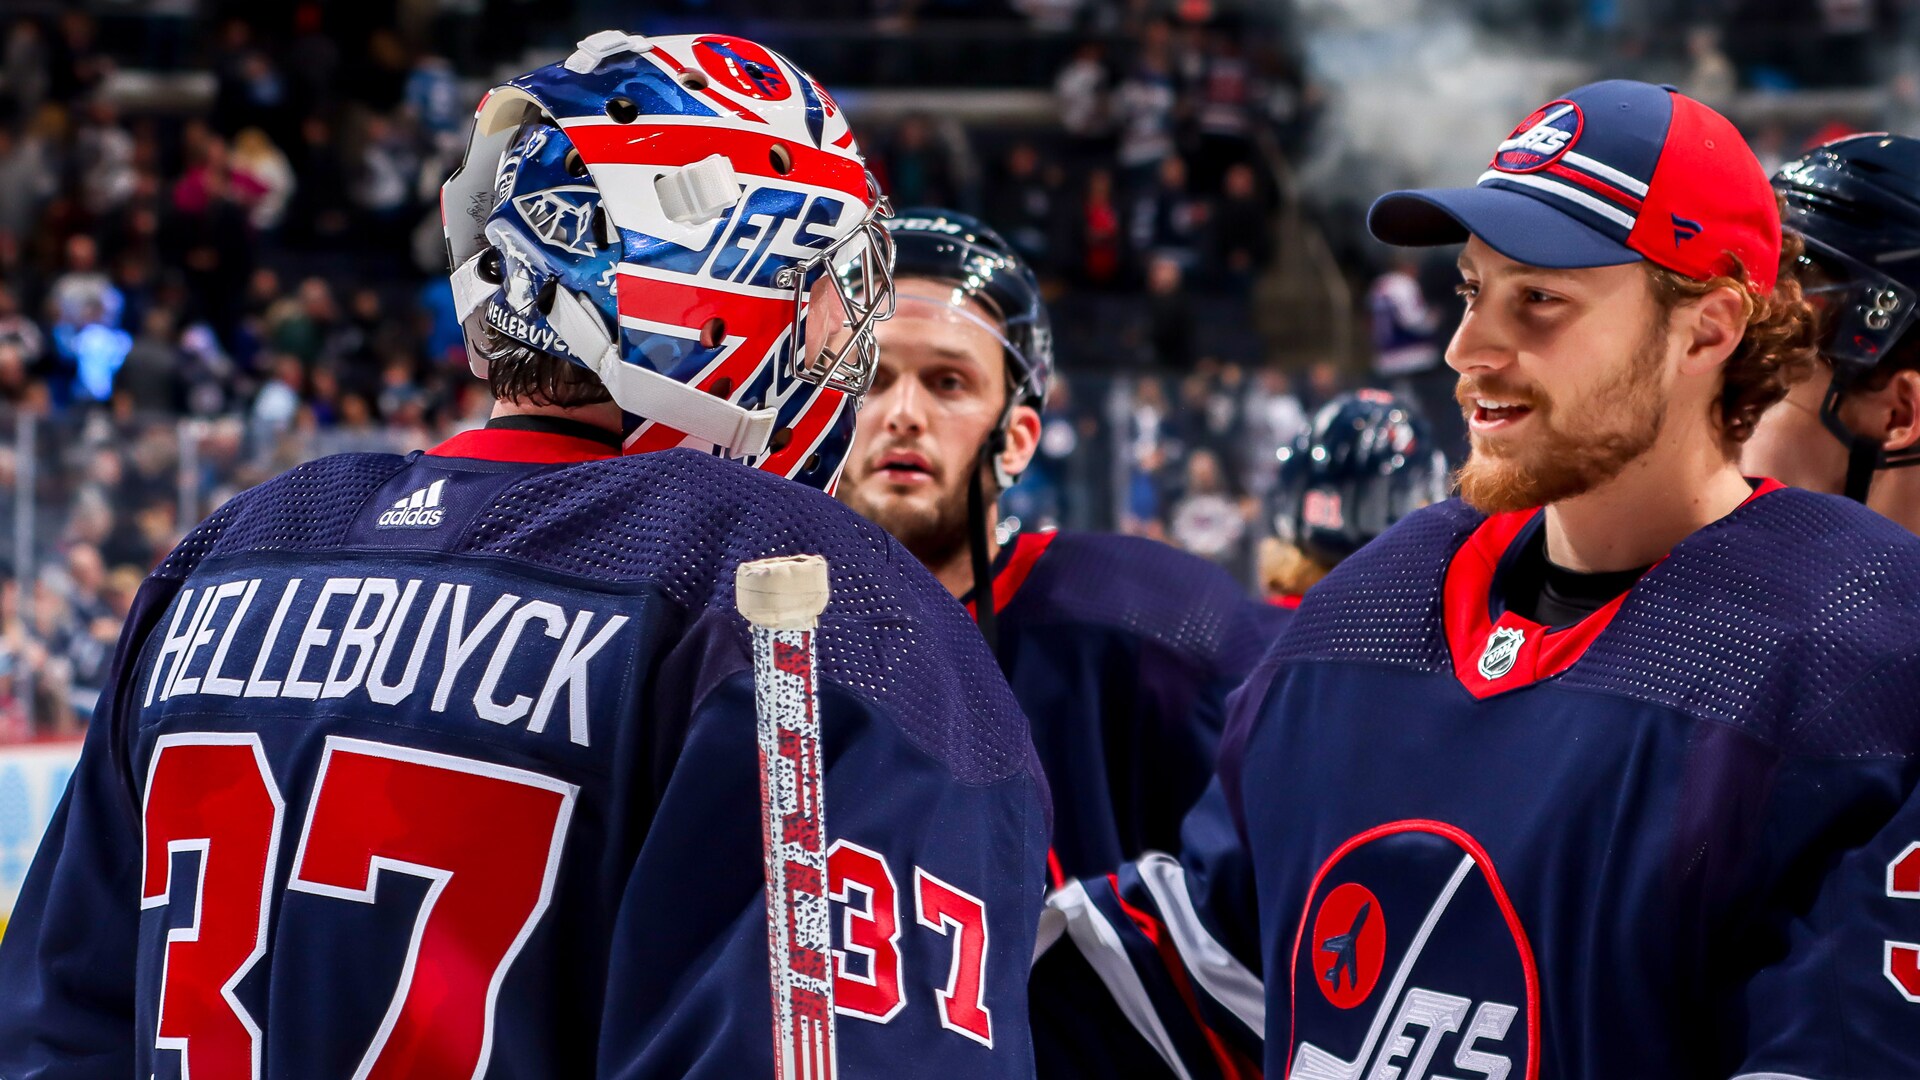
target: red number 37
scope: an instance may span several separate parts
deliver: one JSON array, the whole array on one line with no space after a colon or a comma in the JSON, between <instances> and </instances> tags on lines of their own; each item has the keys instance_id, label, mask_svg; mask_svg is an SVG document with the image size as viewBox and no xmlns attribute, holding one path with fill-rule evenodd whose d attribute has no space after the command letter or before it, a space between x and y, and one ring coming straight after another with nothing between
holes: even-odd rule
<instances>
[{"instance_id":1,"label":"red number 37","mask_svg":"<svg viewBox=\"0 0 1920 1080\"><path fill-rule=\"evenodd\" d=\"M381 875L388 872L424 878L431 884L418 913L398 985L354 1076L360 1078L470 1078L483 1068L491 1048L494 1000L507 969L548 905L577 788L525 770L335 736L327 740L287 889L355 903L377 904ZM193 916L167 935L155 1043L184 1055L182 1074L206 1080L261 1077L261 1032L233 990L265 953L268 914L285 808L257 735L198 733L163 736L153 755L145 795L142 907L169 903L175 852L198 852Z\"/></svg>"}]
</instances>

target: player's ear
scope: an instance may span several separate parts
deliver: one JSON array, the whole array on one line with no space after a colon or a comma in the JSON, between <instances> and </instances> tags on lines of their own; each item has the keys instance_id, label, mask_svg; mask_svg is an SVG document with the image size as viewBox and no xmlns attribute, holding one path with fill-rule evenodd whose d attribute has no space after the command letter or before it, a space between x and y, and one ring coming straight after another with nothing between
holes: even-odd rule
<instances>
[{"instance_id":1,"label":"player's ear","mask_svg":"<svg viewBox=\"0 0 1920 1080\"><path fill-rule=\"evenodd\" d=\"M1015 475L1024 472L1036 454L1042 425L1038 411L1029 405L1022 404L1014 408L1007 424L1005 446L999 458L1002 467L1007 473Z\"/></svg>"},{"instance_id":2,"label":"player's ear","mask_svg":"<svg viewBox=\"0 0 1920 1080\"><path fill-rule=\"evenodd\" d=\"M1901 370L1894 373L1888 384L1878 395L1885 410L1884 430L1881 438L1883 450L1888 453L1908 450L1920 442L1920 371Z\"/></svg>"},{"instance_id":3,"label":"player's ear","mask_svg":"<svg viewBox=\"0 0 1920 1080\"><path fill-rule=\"evenodd\" d=\"M1742 341L1748 321L1746 300L1734 286L1724 286L1715 289L1681 307L1676 313L1679 330L1685 334L1686 347L1681 362L1681 374L1702 375L1718 372Z\"/></svg>"}]
</instances>

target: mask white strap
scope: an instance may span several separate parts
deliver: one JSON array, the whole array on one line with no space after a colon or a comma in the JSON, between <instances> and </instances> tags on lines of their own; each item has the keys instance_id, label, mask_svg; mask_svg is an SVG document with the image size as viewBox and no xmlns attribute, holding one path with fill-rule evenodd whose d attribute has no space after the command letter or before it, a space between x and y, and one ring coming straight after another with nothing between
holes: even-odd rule
<instances>
[{"instance_id":1,"label":"mask white strap","mask_svg":"<svg viewBox=\"0 0 1920 1080\"><path fill-rule=\"evenodd\" d=\"M497 286L484 280L479 274L478 267L479 260L490 248L483 248L453 271L450 278L458 322L463 324L479 305Z\"/></svg>"},{"instance_id":2,"label":"mask white strap","mask_svg":"<svg viewBox=\"0 0 1920 1080\"><path fill-rule=\"evenodd\" d=\"M717 446L733 457L758 456L766 453L777 422L778 409L749 410L644 367L622 361L617 342L606 332L602 319L577 293L558 288L548 320L575 355L586 359L623 409Z\"/></svg>"},{"instance_id":3,"label":"mask white strap","mask_svg":"<svg viewBox=\"0 0 1920 1080\"><path fill-rule=\"evenodd\" d=\"M667 218L680 224L695 225L710 221L740 200L741 186L728 158L718 153L662 175L655 180L655 189L662 211Z\"/></svg>"}]
</instances>

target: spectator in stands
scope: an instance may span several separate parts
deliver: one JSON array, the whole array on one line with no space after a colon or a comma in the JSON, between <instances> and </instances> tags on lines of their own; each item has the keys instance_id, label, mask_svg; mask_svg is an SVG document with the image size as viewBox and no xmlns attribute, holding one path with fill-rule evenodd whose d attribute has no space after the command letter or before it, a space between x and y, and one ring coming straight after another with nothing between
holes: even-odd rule
<instances>
[{"instance_id":1,"label":"spectator in stands","mask_svg":"<svg viewBox=\"0 0 1920 1080\"><path fill-rule=\"evenodd\" d=\"M1047 276L1054 268L1052 257L1059 220L1058 214L1060 178L1057 167L1050 164L1043 167L1040 154L1031 141L1022 139L1012 145L988 192L985 215L1041 276Z\"/></svg>"},{"instance_id":2,"label":"spectator in stands","mask_svg":"<svg viewBox=\"0 0 1920 1080\"><path fill-rule=\"evenodd\" d=\"M1114 122L1110 106L1111 83L1103 44L1097 40L1084 42L1078 46L1071 61L1058 73L1054 87L1069 160L1077 167L1109 160L1113 147Z\"/></svg>"},{"instance_id":3,"label":"spectator in stands","mask_svg":"<svg viewBox=\"0 0 1920 1080\"><path fill-rule=\"evenodd\" d=\"M1184 275L1179 261L1167 256L1156 256L1149 261L1147 276L1148 306L1148 339L1151 351L1151 361L1158 366L1183 372L1192 366L1195 356L1195 325L1191 301L1184 288Z\"/></svg>"},{"instance_id":4,"label":"spectator in stands","mask_svg":"<svg viewBox=\"0 0 1920 1080\"><path fill-rule=\"evenodd\" d=\"M1201 249L1210 208L1189 189L1186 161L1176 153L1161 159L1155 181L1141 192L1134 201L1131 225L1134 249L1150 260L1165 260L1176 264L1184 276L1191 276L1199 267Z\"/></svg>"},{"instance_id":5,"label":"spectator in stands","mask_svg":"<svg viewBox=\"0 0 1920 1080\"><path fill-rule=\"evenodd\" d=\"M187 365L177 343L176 318L172 310L164 306L155 306L146 312L139 335L135 339L114 383L114 394L130 398L140 411L164 417L177 416L185 403L185 374Z\"/></svg>"},{"instance_id":6,"label":"spectator in stands","mask_svg":"<svg viewBox=\"0 0 1920 1080\"><path fill-rule=\"evenodd\" d=\"M296 296L283 298L275 303L266 314L267 344L276 351L290 354L308 366L317 362L328 345L340 320L331 286L323 277L309 277L301 281Z\"/></svg>"},{"instance_id":7,"label":"spectator in stands","mask_svg":"<svg viewBox=\"0 0 1920 1080\"><path fill-rule=\"evenodd\" d=\"M249 433L253 446L258 450L275 445L281 436L292 427L301 407L306 380L305 369L298 356L282 354L271 363L272 378L259 392L252 405Z\"/></svg>"},{"instance_id":8,"label":"spectator in stands","mask_svg":"<svg viewBox=\"0 0 1920 1080\"><path fill-rule=\"evenodd\" d=\"M17 18L10 23L0 75L3 79L4 100L11 108L11 117L0 115L0 130L9 127L5 120L23 123L36 114L51 90L51 52L42 27L33 18Z\"/></svg>"},{"instance_id":9,"label":"spectator in stands","mask_svg":"<svg viewBox=\"0 0 1920 1080\"><path fill-rule=\"evenodd\" d=\"M1119 284L1123 270L1124 248L1122 216L1115 197L1112 172L1102 168L1088 173L1084 197L1076 216L1078 261L1078 277L1082 284L1095 288L1111 288Z\"/></svg>"},{"instance_id":10,"label":"spectator in stands","mask_svg":"<svg viewBox=\"0 0 1920 1080\"><path fill-rule=\"evenodd\" d=\"M1209 449L1195 449L1186 458L1184 491L1172 507L1167 533L1178 546L1244 576L1244 540L1247 528L1247 515L1240 504L1229 492L1219 458Z\"/></svg>"},{"instance_id":11,"label":"spectator in stands","mask_svg":"<svg viewBox=\"0 0 1920 1080\"><path fill-rule=\"evenodd\" d=\"M259 127L250 127L240 131L233 140L232 163L234 174L258 192L251 200L249 220L256 233L267 234L275 232L283 221L297 181L289 160Z\"/></svg>"},{"instance_id":12,"label":"spectator in stands","mask_svg":"<svg viewBox=\"0 0 1920 1080\"><path fill-rule=\"evenodd\" d=\"M1308 427L1308 417L1285 372L1276 367L1268 366L1261 369L1252 382L1243 405L1247 429L1248 462L1247 487L1254 495L1263 496L1272 490L1278 474L1278 450L1291 446L1295 438Z\"/></svg>"},{"instance_id":13,"label":"spectator in stands","mask_svg":"<svg viewBox=\"0 0 1920 1080\"><path fill-rule=\"evenodd\" d=\"M15 291L3 283L0 283L0 346L12 345L17 351L17 359L31 369L42 360L46 346L45 335L37 324L21 311Z\"/></svg>"},{"instance_id":14,"label":"spectator in stands","mask_svg":"<svg viewBox=\"0 0 1920 1080\"><path fill-rule=\"evenodd\" d=\"M951 206L960 203L960 191L950 155L936 140L930 119L916 112L903 118L878 161L884 170L884 187L899 206Z\"/></svg>"},{"instance_id":15,"label":"spectator in stands","mask_svg":"<svg viewBox=\"0 0 1920 1080\"><path fill-rule=\"evenodd\" d=\"M1196 91L1195 120L1198 142L1192 163L1194 188L1204 192L1219 191L1227 170L1251 159L1253 152L1254 110L1260 91L1253 66L1233 29L1222 27L1211 31Z\"/></svg>"},{"instance_id":16,"label":"spectator in stands","mask_svg":"<svg viewBox=\"0 0 1920 1080\"><path fill-rule=\"evenodd\" d=\"M82 11L68 10L59 17L59 29L52 51L50 95L53 101L66 105L71 105L93 94L114 68L113 60L98 49L96 24L91 16Z\"/></svg>"},{"instance_id":17,"label":"spectator in stands","mask_svg":"<svg viewBox=\"0 0 1920 1080\"><path fill-rule=\"evenodd\" d=\"M1371 283L1367 295L1373 351L1373 369L1376 377L1390 383L1431 370L1441 364L1441 345L1437 337L1437 316L1423 295L1418 276L1419 265L1414 256L1402 253L1407 249L1397 249L1388 268Z\"/></svg>"},{"instance_id":18,"label":"spectator in stands","mask_svg":"<svg viewBox=\"0 0 1920 1080\"><path fill-rule=\"evenodd\" d=\"M116 109L106 98L98 98L87 106L85 120L75 132L74 164L80 178L83 207L96 218L106 217L127 203L134 196L137 179L134 137L120 124Z\"/></svg>"},{"instance_id":19,"label":"spectator in stands","mask_svg":"<svg viewBox=\"0 0 1920 1080\"><path fill-rule=\"evenodd\" d=\"M1115 92L1112 104L1119 128L1117 159L1121 172L1121 187L1133 194L1147 187L1157 175L1162 161L1175 152L1175 128L1178 100L1171 63L1170 28L1166 22L1157 20L1149 24L1134 65Z\"/></svg>"},{"instance_id":20,"label":"spectator in stands","mask_svg":"<svg viewBox=\"0 0 1920 1080\"><path fill-rule=\"evenodd\" d=\"M118 327L124 303L123 296L99 265L97 245L91 236L81 233L69 237L65 245L66 269L54 282L49 293L49 313L58 333L62 326L74 331L92 321Z\"/></svg>"},{"instance_id":21,"label":"spectator in stands","mask_svg":"<svg viewBox=\"0 0 1920 1080\"><path fill-rule=\"evenodd\" d=\"M31 135L21 136L10 126L0 123L0 238L22 243L31 234L40 208L55 189L57 172L51 168L41 140Z\"/></svg>"},{"instance_id":22,"label":"spectator in stands","mask_svg":"<svg viewBox=\"0 0 1920 1080\"><path fill-rule=\"evenodd\" d=\"M1242 162L1229 166L1224 173L1223 194L1212 215L1213 263L1226 290L1234 294L1246 295L1255 279L1271 265L1274 257L1274 229L1270 208L1260 195L1256 173L1250 164Z\"/></svg>"},{"instance_id":23,"label":"spectator in stands","mask_svg":"<svg viewBox=\"0 0 1920 1080\"><path fill-rule=\"evenodd\" d=\"M1686 48L1690 67L1681 88L1690 96L1717 109L1722 108L1738 89L1738 74L1732 61L1721 48L1719 29L1715 25L1695 25L1686 34Z\"/></svg>"}]
</instances>

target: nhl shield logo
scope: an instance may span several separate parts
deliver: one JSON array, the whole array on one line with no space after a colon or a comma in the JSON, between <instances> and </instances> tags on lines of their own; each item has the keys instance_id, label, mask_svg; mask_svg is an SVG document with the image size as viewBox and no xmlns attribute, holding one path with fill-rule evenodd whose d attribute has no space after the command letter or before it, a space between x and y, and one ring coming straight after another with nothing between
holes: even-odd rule
<instances>
[{"instance_id":1,"label":"nhl shield logo","mask_svg":"<svg viewBox=\"0 0 1920 1080\"><path fill-rule=\"evenodd\" d=\"M1478 673L1485 679L1497 680L1507 675L1513 668L1525 641L1525 630L1513 627L1496 627L1489 636L1477 666Z\"/></svg>"},{"instance_id":2,"label":"nhl shield logo","mask_svg":"<svg viewBox=\"0 0 1920 1080\"><path fill-rule=\"evenodd\" d=\"M1292 1026L1286 1080L1353 1080L1393 1076L1408 1080L1539 1080L1539 980L1527 934L1485 848L1463 830L1436 820L1408 820L1377 826L1345 842L1324 863L1306 899L1292 956Z\"/></svg>"}]
</instances>

